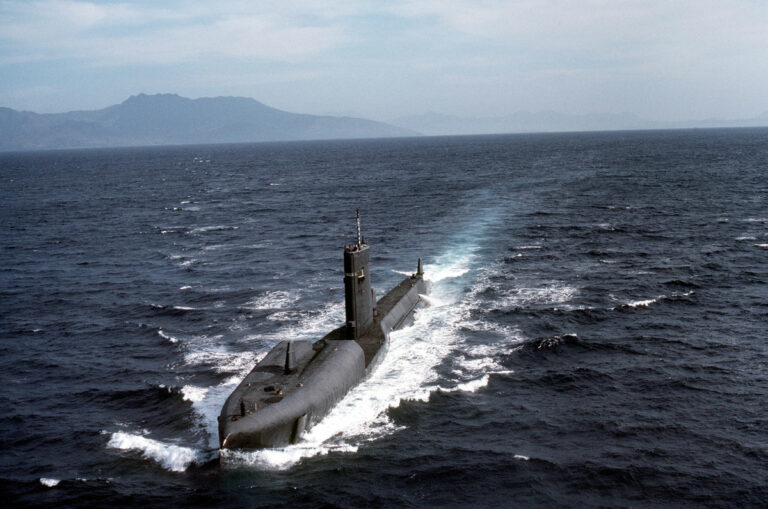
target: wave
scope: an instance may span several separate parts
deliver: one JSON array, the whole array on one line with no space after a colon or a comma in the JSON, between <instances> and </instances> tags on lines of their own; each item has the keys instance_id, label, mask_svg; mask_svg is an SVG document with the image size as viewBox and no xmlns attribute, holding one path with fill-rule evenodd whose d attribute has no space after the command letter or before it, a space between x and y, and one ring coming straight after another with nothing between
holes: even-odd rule
<instances>
[{"instance_id":1,"label":"wave","mask_svg":"<svg viewBox=\"0 0 768 509\"><path fill-rule=\"evenodd\" d=\"M499 296L491 305L500 309L509 309L534 304L538 305L547 304L561 304L570 301L578 294L578 290L574 287L568 286L560 282L544 283L540 286L534 287L516 287L508 289L498 289Z\"/></svg>"},{"instance_id":2,"label":"wave","mask_svg":"<svg viewBox=\"0 0 768 509\"><path fill-rule=\"evenodd\" d=\"M188 233L193 234L204 233L214 231L224 231L239 230L239 226L217 225L210 226L196 227L188 231Z\"/></svg>"},{"instance_id":3,"label":"wave","mask_svg":"<svg viewBox=\"0 0 768 509\"><path fill-rule=\"evenodd\" d=\"M194 402L202 401L205 397L209 389L208 388L185 385L181 390L182 395L184 400Z\"/></svg>"},{"instance_id":4,"label":"wave","mask_svg":"<svg viewBox=\"0 0 768 509\"><path fill-rule=\"evenodd\" d=\"M180 340L179 339L164 333L162 329L158 329L158 335L164 339L165 339L172 343L176 343Z\"/></svg>"},{"instance_id":5,"label":"wave","mask_svg":"<svg viewBox=\"0 0 768 509\"><path fill-rule=\"evenodd\" d=\"M661 295L654 298L645 299L630 301L615 307L608 308L612 311L623 308L626 309L631 308L648 307L662 301L670 301L691 296L695 293L692 289L691 291L680 293L674 293L670 295Z\"/></svg>"},{"instance_id":6,"label":"wave","mask_svg":"<svg viewBox=\"0 0 768 509\"><path fill-rule=\"evenodd\" d=\"M169 234L181 234L187 232L187 228L184 226L166 226L164 227L156 227L154 228L164 235Z\"/></svg>"},{"instance_id":7,"label":"wave","mask_svg":"<svg viewBox=\"0 0 768 509\"><path fill-rule=\"evenodd\" d=\"M464 392L475 392L478 390L487 386L490 379L490 374L486 374L480 378L459 384L451 388L445 388L439 387L438 390L442 392L455 392L459 391ZM501 374L510 374L514 372L511 370L494 371L494 374L500 375Z\"/></svg>"},{"instance_id":8,"label":"wave","mask_svg":"<svg viewBox=\"0 0 768 509\"><path fill-rule=\"evenodd\" d=\"M192 448L169 444L140 435L123 432L114 432L111 436L107 446L114 449L139 451L144 458L153 460L169 471L184 472L191 464L202 462L204 458L199 451Z\"/></svg>"},{"instance_id":9,"label":"wave","mask_svg":"<svg viewBox=\"0 0 768 509\"><path fill-rule=\"evenodd\" d=\"M469 270L469 268L463 267L456 267L434 268L434 267L430 270L424 269L424 277L427 281L438 282L450 278L457 278L466 274Z\"/></svg>"},{"instance_id":10,"label":"wave","mask_svg":"<svg viewBox=\"0 0 768 509\"><path fill-rule=\"evenodd\" d=\"M299 300L299 293L296 291L291 291L277 290L275 291L268 291L263 294L248 301L243 307L244 309L257 310L284 309L293 305Z\"/></svg>"},{"instance_id":11,"label":"wave","mask_svg":"<svg viewBox=\"0 0 768 509\"><path fill-rule=\"evenodd\" d=\"M150 304L150 308L156 313L160 315L175 316L183 315L191 311L201 311L201 309L189 306L177 305L172 306L160 304Z\"/></svg>"},{"instance_id":12,"label":"wave","mask_svg":"<svg viewBox=\"0 0 768 509\"><path fill-rule=\"evenodd\" d=\"M637 307L647 307L652 304L658 302L663 296L661 297L653 298L649 299L632 301L625 304L624 303L624 307L628 307L632 308Z\"/></svg>"},{"instance_id":13,"label":"wave","mask_svg":"<svg viewBox=\"0 0 768 509\"><path fill-rule=\"evenodd\" d=\"M39 481L42 485L49 488L56 487L61 481L62 480L51 478L46 478L40 477Z\"/></svg>"}]
</instances>

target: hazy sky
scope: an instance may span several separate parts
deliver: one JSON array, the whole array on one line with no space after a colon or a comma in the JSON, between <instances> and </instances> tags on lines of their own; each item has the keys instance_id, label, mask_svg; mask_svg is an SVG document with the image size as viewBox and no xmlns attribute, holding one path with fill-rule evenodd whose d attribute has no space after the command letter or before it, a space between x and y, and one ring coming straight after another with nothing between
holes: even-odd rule
<instances>
[{"instance_id":1,"label":"hazy sky","mask_svg":"<svg viewBox=\"0 0 768 509\"><path fill-rule=\"evenodd\" d=\"M287 0L263 1L142 1L0 0L0 106L44 112L102 108L138 93L174 92L187 97L230 95L253 97L274 107L305 113L356 115L383 120L430 111L460 115L501 115L521 110L554 110L566 113L632 112L653 120L750 117L768 110L768 0L487 0L357 1Z\"/></svg>"}]
</instances>

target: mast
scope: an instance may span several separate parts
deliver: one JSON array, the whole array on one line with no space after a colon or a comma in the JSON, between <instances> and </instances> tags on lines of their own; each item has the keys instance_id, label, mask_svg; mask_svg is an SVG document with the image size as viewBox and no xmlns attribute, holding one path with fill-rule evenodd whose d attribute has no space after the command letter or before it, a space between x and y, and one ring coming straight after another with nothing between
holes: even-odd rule
<instances>
[{"instance_id":1,"label":"mast","mask_svg":"<svg viewBox=\"0 0 768 509\"><path fill-rule=\"evenodd\" d=\"M356 210L356 215L357 237L357 243L360 248L363 244L362 240L361 229L361 225L359 212L359 208L357 209Z\"/></svg>"}]
</instances>

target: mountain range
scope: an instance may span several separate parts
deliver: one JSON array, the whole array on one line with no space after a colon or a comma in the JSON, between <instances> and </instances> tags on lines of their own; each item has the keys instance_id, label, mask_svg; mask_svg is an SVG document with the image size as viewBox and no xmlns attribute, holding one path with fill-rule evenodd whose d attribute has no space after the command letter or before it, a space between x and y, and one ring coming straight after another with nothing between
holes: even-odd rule
<instances>
[{"instance_id":1,"label":"mountain range","mask_svg":"<svg viewBox=\"0 0 768 509\"><path fill-rule=\"evenodd\" d=\"M54 114L44 114L0 108L0 151L100 147L249 142L322 139L397 137L419 135L413 131L379 122L357 118L325 116L291 113L270 107L253 99L238 97L225 97L190 99L173 94L139 95L130 97L120 104L93 111L78 111Z\"/></svg>"},{"instance_id":2,"label":"mountain range","mask_svg":"<svg viewBox=\"0 0 768 509\"><path fill-rule=\"evenodd\" d=\"M76 148L277 141L329 139L401 137L425 135L449 135L581 131L768 126L768 112L752 118L736 120L711 119L682 122L649 121L630 113L610 114L571 115L551 111L523 112L494 117L462 117L433 113L398 118L387 123L351 117L322 116L287 112L266 105L253 99L240 97L225 97L190 99L174 94L138 94L119 104L98 110L48 114L40 114L0 107L0 151Z\"/></svg>"}]
</instances>

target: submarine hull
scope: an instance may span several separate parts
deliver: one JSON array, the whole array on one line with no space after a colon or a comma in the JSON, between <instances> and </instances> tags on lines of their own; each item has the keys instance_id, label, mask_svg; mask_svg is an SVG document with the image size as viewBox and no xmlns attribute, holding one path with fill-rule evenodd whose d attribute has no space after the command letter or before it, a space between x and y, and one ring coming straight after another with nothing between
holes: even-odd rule
<instances>
[{"instance_id":1,"label":"submarine hull","mask_svg":"<svg viewBox=\"0 0 768 509\"><path fill-rule=\"evenodd\" d=\"M429 292L421 270L415 274L406 278L373 306L370 321L364 332L350 327L349 312L347 324L333 331L318 341L281 341L253 369L228 398L219 417L219 439L221 448L236 449L251 449L281 447L297 442L305 432L326 415L350 390L368 376L383 359L388 346L390 332L407 325L422 300L420 296ZM350 339L350 330L357 330L357 337Z\"/></svg>"}]
</instances>

